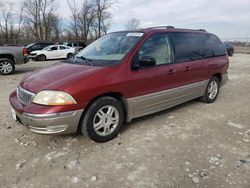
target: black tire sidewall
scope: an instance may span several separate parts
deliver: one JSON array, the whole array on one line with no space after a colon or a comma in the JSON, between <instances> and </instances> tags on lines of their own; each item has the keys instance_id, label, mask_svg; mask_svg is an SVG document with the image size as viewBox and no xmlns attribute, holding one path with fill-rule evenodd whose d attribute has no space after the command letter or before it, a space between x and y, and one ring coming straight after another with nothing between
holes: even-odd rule
<instances>
[{"instance_id":1,"label":"black tire sidewall","mask_svg":"<svg viewBox=\"0 0 250 188\"><path fill-rule=\"evenodd\" d=\"M220 83L218 78L217 77L213 77L209 80L205 93L206 102L209 103L211 103L215 102L219 94L220 90ZM216 81L216 82L218 86L218 91L216 97L212 99L209 98L208 93L209 86L211 82L214 82L212 81Z\"/></svg>"},{"instance_id":2,"label":"black tire sidewall","mask_svg":"<svg viewBox=\"0 0 250 188\"><path fill-rule=\"evenodd\" d=\"M83 134L87 136L93 140L97 142L106 142L116 137L120 129L124 122L125 117L124 112L123 106L122 105L119 101L112 97L105 97L98 99L92 103L83 117L83 119L81 125L81 130L83 133ZM118 111L119 115L119 122L114 132L107 136L101 136L96 133L93 127L93 120L96 113L99 109L107 105L111 105L115 107Z\"/></svg>"},{"instance_id":3,"label":"black tire sidewall","mask_svg":"<svg viewBox=\"0 0 250 188\"><path fill-rule=\"evenodd\" d=\"M4 59L0 59L0 62L5 61L5 62L9 62L10 63L12 67L12 71L8 73L4 73L0 71L0 74L4 75L8 75L12 74L15 70L15 65L13 61L9 59L3 58Z\"/></svg>"},{"instance_id":4,"label":"black tire sidewall","mask_svg":"<svg viewBox=\"0 0 250 188\"><path fill-rule=\"evenodd\" d=\"M38 61L46 61L46 59L47 59L45 55L41 54L43 55L39 55L37 58ZM43 57L43 58L42 59L42 57Z\"/></svg>"},{"instance_id":5,"label":"black tire sidewall","mask_svg":"<svg viewBox=\"0 0 250 188\"><path fill-rule=\"evenodd\" d=\"M228 54L229 56L233 56L233 50L230 50Z\"/></svg>"}]
</instances>

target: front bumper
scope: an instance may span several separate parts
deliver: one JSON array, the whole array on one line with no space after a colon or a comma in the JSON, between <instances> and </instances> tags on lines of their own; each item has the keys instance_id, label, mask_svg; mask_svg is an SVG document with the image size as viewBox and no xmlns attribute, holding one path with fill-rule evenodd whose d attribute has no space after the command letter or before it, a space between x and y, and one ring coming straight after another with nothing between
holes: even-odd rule
<instances>
[{"instance_id":1,"label":"front bumper","mask_svg":"<svg viewBox=\"0 0 250 188\"><path fill-rule=\"evenodd\" d=\"M33 132L41 134L66 134L73 133L77 132L78 127L82 114L84 110L83 109L66 107L68 108L63 110L62 111L61 107L48 107L40 105L36 105L31 103L29 104L25 104L21 103L17 96L17 92L13 92L10 96L9 100L14 112L14 117L17 121L26 126Z\"/></svg>"},{"instance_id":2,"label":"front bumper","mask_svg":"<svg viewBox=\"0 0 250 188\"><path fill-rule=\"evenodd\" d=\"M36 59L37 57L37 55L29 55L28 58L31 59Z\"/></svg>"},{"instance_id":3,"label":"front bumper","mask_svg":"<svg viewBox=\"0 0 250 188\"><path fill-rule=\"evenodd\" d=\"M77 132L78 127L81 117L83 110L78 110L76 111L72 111L59 113L49 114L32 114L23 112L22 114L18 112L16 112L17 121L18 121L22 124L28 127L30 131L40 134L66 134L73 133Z\"/></svg>"}]
</instances>

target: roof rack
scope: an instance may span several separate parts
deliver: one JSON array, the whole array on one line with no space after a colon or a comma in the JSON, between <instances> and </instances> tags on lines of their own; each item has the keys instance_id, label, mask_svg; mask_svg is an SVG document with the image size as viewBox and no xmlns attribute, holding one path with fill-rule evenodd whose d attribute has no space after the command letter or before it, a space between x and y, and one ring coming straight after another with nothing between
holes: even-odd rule
<instances>
[{"instance_id":1,"label":"roof rack","mask_svg":"<svg viewBox=\"0 0 250 188\"><path fill-rule=\"evenodd\" d=\"M195 31L199 31L208 32L204 29L190 29L180 28L176 28L172 26L158 26L154 27L146 28L147 29L173 29L186 30Z\"/></svg>"},{"instance_id":2,"label":"roof rack","mask_svg":"<svg viewBox=\"0 0 250 188\"><path fill-rule=\"evenodd\" d=\"M174 27L172 26L158 26L154 27L146 28L147 29L174 29Z\"/></svg>"},{"instance_id":3,"label":"roof rack","mask_svg":"<svg viewBox=\"0 0 250 188\"><path fill-rule=\"evenodd\" d=\"M181 30L194 31L199 31L208 32L204 29L191 29L181 28L177 28L175 29Z\"/></svg>"}]
</instances>

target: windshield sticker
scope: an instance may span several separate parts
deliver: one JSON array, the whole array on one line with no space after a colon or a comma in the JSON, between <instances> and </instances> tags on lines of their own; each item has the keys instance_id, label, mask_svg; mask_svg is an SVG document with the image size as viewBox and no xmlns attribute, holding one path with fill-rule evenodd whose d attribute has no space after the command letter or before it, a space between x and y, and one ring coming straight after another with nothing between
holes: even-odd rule
<instances>
[{"instance_id":1,"label":"windshield sticker","mask_svg":"<svg viewBox=\"0 0 250 188\"><path fill-rule=\"evenodd\" d=\"M125 36L134 37L142 37L144 33L140 33L136 32L134 33L129 33Z\"/></svg>"}]
</instances>

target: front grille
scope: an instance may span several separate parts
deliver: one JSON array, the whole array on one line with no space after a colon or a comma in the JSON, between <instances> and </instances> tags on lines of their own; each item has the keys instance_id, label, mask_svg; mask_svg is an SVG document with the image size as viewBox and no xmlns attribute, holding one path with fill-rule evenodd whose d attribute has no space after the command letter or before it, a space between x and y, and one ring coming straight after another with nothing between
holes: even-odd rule
<instances>
[{"instance_id":1,"label":"front grille","mask_svg":"<svg viewBox=\"0 0 250 188\"><path fill-rule=\"evenodd\" d=\"M18 98L21 102L26 104L27 103L31 103L33 98L35 95L35 94L24 89L19 86L17 88L17 96Z\"/></svg>"}]
</instances>

